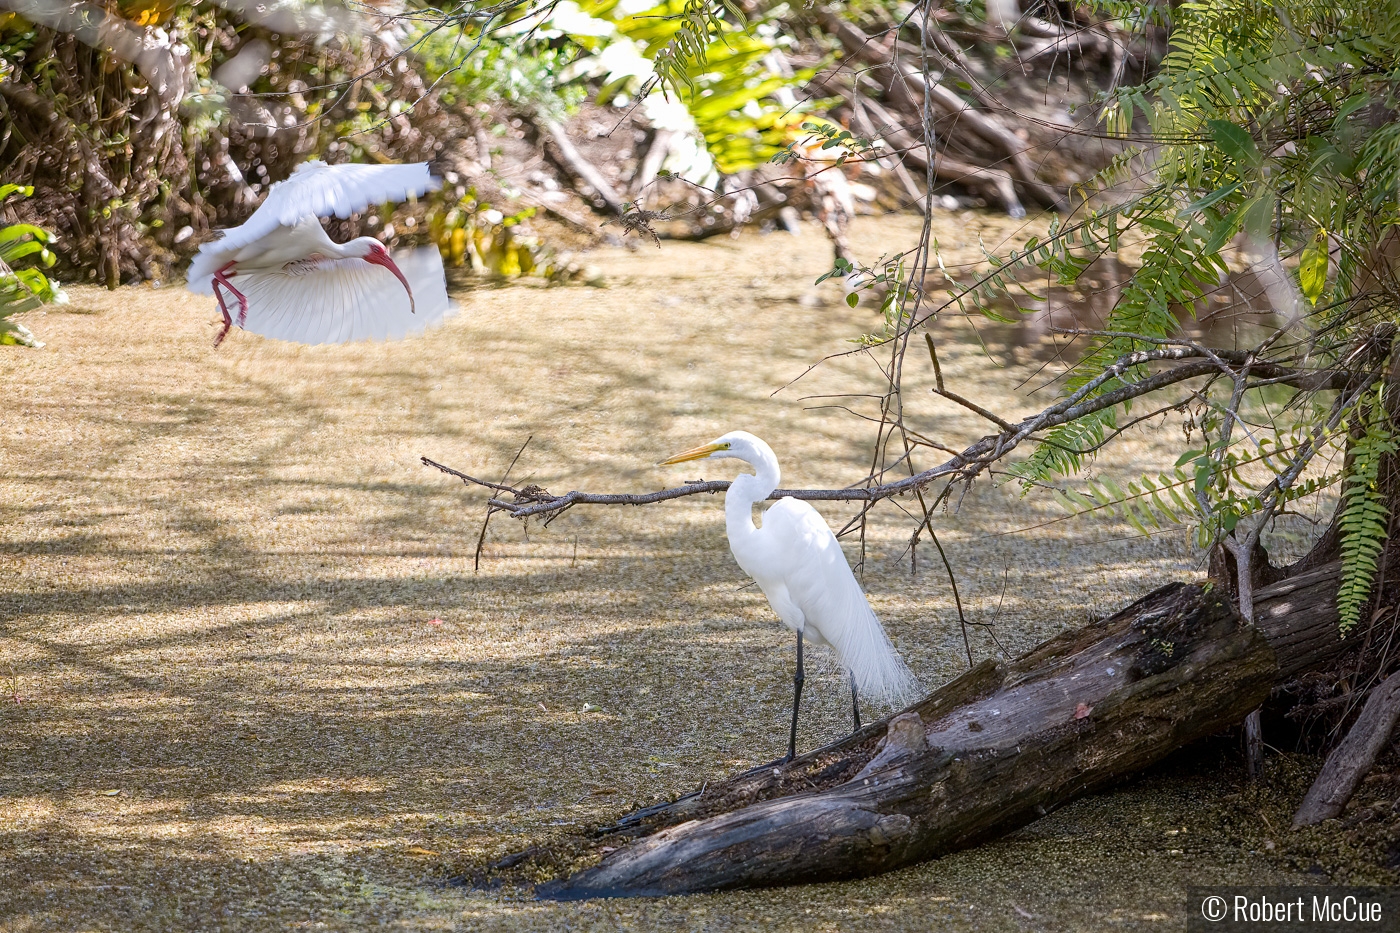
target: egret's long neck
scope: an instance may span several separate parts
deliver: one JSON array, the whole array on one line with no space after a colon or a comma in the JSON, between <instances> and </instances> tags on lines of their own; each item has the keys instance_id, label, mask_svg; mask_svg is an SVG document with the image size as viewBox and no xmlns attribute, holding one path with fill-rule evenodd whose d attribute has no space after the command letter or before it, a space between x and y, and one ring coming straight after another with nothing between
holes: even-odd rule
<instances>
[{"instance_id":1,"label":"egret's long neck","mask_svg":"<svg viewBox=\"0 0 1400 933\"><path fill-rule=\"evenodd\" d=\"M763 457L756 461L748 461L756 470L755 474L744 473L736 477L726 494L725 502L727 531L732 543L756 531L752 514L754 505L766 499L779 486L780 472L775 458Z\"/></svg>"}]
</instances>

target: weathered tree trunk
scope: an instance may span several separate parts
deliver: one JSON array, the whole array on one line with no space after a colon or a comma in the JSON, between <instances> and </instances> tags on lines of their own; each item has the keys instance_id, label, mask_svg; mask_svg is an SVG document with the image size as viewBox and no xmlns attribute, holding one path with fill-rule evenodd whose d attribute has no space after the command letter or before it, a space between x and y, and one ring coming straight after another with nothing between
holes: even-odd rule
<instances>
[{"instance_id":1,"label":"weathered tree trunk","mask_svg":"<svg viewBox=\"0 0 1400 933\"><path fill-rule=\"evenodd\" d=\"M1053 638L1009 664L986 661L890 720L871 724L842 741L800 758L755 769L664 806L636 812L598 836L597 846L620 846L598 864L541 889L541 896L560 898L655 895L845 879L880 873L940 855L1010 831L1069 801L1135 773L1185 744L1243 720L1282 678L1333 659L1341 650L1334 600L1339 568L1332 564L1262 589L1256 595L1256 626L1244 625L1220 587L1176 584L1161 588L1110 618Z\"/></svg>"},{"instance_id":2,"label":"weathered tree trunk","mask_svg":"<svg viewBox=\"0 0 1400 933\"><path fill-rule=\"evenodd\" d=\"M1371 769L1380 753L1388 744L1400 721L1400 673L1395 673L1373 690L1351 730L1343 741L1328 757L1321 772L1308 792L1293 821L1293 828L1312 825L1340 815L1361 781Z\"/></svg>"}]
</instances>

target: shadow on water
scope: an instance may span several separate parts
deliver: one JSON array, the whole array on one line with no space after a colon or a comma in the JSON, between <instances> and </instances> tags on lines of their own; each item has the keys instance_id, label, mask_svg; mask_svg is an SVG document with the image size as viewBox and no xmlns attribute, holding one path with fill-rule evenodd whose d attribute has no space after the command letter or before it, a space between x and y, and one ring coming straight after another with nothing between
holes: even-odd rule
<instances>
[{"instance_id":1,"label":"shadow on water","mask_svg":"<svg viewBox=\"0 0 1400 933\"><path fill-rule=\"evenodd\" d=\"M1062 332L1106 330L1111 313L1135 270L1111 256L1098 259L1081 275L1077 287L1068 287L1046 280L1043 273L1024 277L1021 283L1044 300L1024 295L991 303L991 310L1010 320L1002 322L991 318L974 320L974 326L988 351L1003 365L1033 362L1075 364L1090 344L1090 338ZM1241 349L1257 344L1281 322L1260 276L1249 270L1232 273L1205 291L1205 296L1191 307L1173 306L1179 325L1179 335L1216 348Z\"/></svg>"}]
</instances>

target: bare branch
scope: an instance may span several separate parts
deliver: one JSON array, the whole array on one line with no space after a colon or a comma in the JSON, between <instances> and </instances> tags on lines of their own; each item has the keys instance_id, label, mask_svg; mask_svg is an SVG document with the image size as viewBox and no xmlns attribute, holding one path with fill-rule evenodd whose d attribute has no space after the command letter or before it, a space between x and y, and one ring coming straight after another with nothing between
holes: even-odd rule
<instances>
[{"instance_id":1,"label":"bare branch","mask_svg":"<svg viewBox=\"0 0 1400 933\"><path fill-rule=\"evenodd\" d=\"M1282 382L1312 391L1354 389L1375 377L1338 370L1296 370L1252 360L1246 352L1196 347L1174 347L1126 353L1094 380L1070 396L996 434L984 436L943 463L893 482L839 489L775 489L769 499L789 497L806 500L863 502L872 505L880 500L919 491L940 478L967 483L1016 448L1020 442L1038 433L1196 377L1218 373L1221 365L1248 367L1249 374L1268 374ZM645 505L698 494L723 492L730 487L729 481L702 481L647 493L591 493L575 490L559 496L535 485L518 488L482 480L423 457L423 464L510 498L493 497L488 504L521 519L541 515L551 518L576 505ZM1152 362L1171 362L1177 365L1095 396L1090 393L1111 380Z\"/></svg>"},{"instance_id":2,"label":"bare branch","mask_svg":"<svg viewBox=\"0 0 1400 933\"><path fill-rule=\"evenodd\" d=\"M1016 431L1015 427L1003 419L963 397L945 389L933 388L934 394L954 402L966 408L984 418L994 423L1005 431Z\"/></svg>"}]
</instances>

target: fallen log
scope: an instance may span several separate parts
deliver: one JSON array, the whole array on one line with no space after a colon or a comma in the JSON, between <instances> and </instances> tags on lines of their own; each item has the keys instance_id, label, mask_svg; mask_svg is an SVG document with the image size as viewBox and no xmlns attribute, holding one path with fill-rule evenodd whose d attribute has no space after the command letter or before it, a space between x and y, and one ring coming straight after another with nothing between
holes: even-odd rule
<instances>
[{"instance_id":1,"label":"fallen log","mask_svg":"<svg viewBox=\"0 0 1400 933\"><path fill-rule=\"evenodd\" d=\"M1389 743L1400 721L1400 672L1392 675L1372 691L1355 723L1342 742L1328 757L1322 770L1306 795L1292 822L1293 829L1316 824L1340 815L1362 780L1371 769L1380 753Z\"/></svg>"},{"instance_id":2,"label":"fallen log","mask_svg":"<svg viewBox=\"0 0 1400 933\"><path fill-rule=\"evenodd\" d=\"M627 204L612 186L599 169L582 156L568 136L564 127L556 121L540 116L535 122L544 132L553 147L545 149L562 168L576 176L580 181L594 190L599 198L615 213L620 215L625 212Z\"/></svg>"},{"instance_id":3,"label":"fallen log","mask_svg":"<svg viewBox=\"0 0 1400 933\"><path fill-rule=\"evenodd\" d=\"M948 88L939 83L930 81L918 70L907 66L900 66L896 73L902 80L893 86L907 92L909 87L917 88L920 94L927 94L937 109L949 117L956 118L957 123L968 127L986 142L1002 150L1015 176L1035 192L1047 187L1037 179L1034 166L1029 157L1027 144L1014 133L990 117L980 112ZM918 102L910 92L910 103Z\"/></svg>"},{"instance_id":4,"label":"fallen log","mask_svg":"<svg viewBox=\"0 0 1400 933\"><path fill-rule=\"evenodd\" d=\"M989 200L999 200L1008 214L1014 218L1024 217L1026 212L1017 196L1010 174L1003 170L972 165L949 158L946 154L940 153L934 159L934 174L937 179L956 183L981 194ZM895 117L873 100L866 100L861 103L880 124L876 133L896 150L898 159L904 159L925 171L928 166L928 149L897 121Z\"/></svg>"},{"instance_id":5,"label":"fallen log","mask_svg":"<svg viewBox=\"0 0 1400 933\"><path fill-rule=\"evenodd\" d=\"M1260 704L1284 675L1332 661L1342 649L1334 606L1339 567L1335 562L1257 592L1255 627L1243 623L1220 586L1173 584L1157 590L1109 618L1062 634L1008 664L989 660L888 720L868 725L840 742L785 763L776 762L712 785L674 802L636 812L596 835L596 847L611 851L600 863L539 889L540 896L559 899L662 895L846 879L881 873L941 855L1011 831L1074 799L1128 777L1182 746L1240 721Z\"/></svg>"},{"instance_id":6,"label":"fallen log","mask_svg":"<svg viewBox=\"0 0 1400 933\"><path fill-rule=\"evenodd\" d=\"M823 25L838 39L847 54L870 66L868 78L911 113L922 113L922 99L925 94L940 114L969 130L997 153L997 161L1007 163L1011 174L1038 200L1051 207L1058 207L1064 200L1052 187L1039 180L1029 154L1028 144L990 116L981 112L949 89L936 82L927 81L918 68L898 62L893 53L898 44L890 36L880 43L853 25L828 12L822 16ZM961 175L971 175L964 165L959 165ZM1018 202L1012 216L1021 216Z\"/></svg>"}]
</instances>

